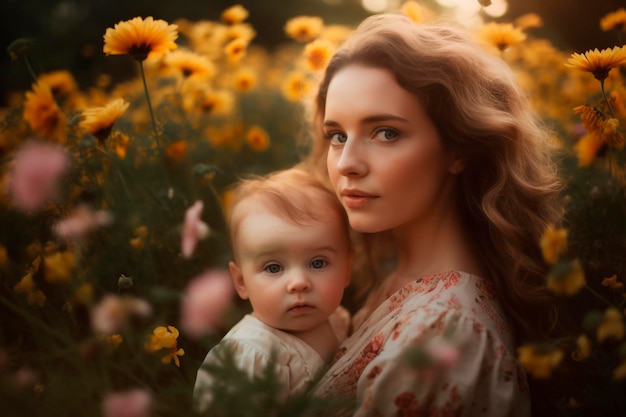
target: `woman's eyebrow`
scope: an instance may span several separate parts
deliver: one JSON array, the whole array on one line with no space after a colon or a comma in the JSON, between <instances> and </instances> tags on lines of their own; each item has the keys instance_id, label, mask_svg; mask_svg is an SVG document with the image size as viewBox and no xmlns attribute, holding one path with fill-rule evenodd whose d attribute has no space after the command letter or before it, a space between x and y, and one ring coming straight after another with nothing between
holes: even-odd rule
<instances>
[{"instance_id":1,"label":"woman's eyebrow","mask_svg":"<svg viewBox=\"0 0 626 417\"><path fill-rule=\"evenodd\" d=\"M405 123L409 123L408 119L390 114L386 114L374 115L363 118L360 122L363 124L368 124L386 121L397 121ZM325 120L323 123L324 126L339 126L339 123L332 120Z\"/></svg>"}]
</instances>

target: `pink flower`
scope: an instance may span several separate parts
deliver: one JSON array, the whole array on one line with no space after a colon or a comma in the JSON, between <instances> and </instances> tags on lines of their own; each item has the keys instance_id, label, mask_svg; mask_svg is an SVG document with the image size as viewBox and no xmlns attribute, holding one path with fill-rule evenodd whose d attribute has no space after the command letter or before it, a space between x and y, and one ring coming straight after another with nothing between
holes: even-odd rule
<instances>
[{"instance_id":1,"label":"pink flower","mask_svg":"<svg viewBox=\"0 0 626 417\"><path fill-rule=\"evenodd\" d=\"M190 336L197 338L209 332L219 326L224 314L231 304L233 300L234 292L234 287L227 269L212 269L191 280L187 286L185 292L181 305L181 329Z\"/></svg>"},{"instance_id":2,"label":"pink flower","mask_svg":"<svg viewBox=\"0 0 626 417\"><path fill-rule=\"evenodd\" d=\"M18 208L25 211L38 211L49 200L54 197L58 180L69 169L69 158L61 146L45 143L32 142L25 145L19 150L14 159L14 163L9 178L9 189L14 205Z\"/></svg>"},{"instance_id":3,"label":"pink flower","mask_svg":"<svg viewBox=\"0 0 626 417\"><path fill-rule=\"evenodd\" d=\"M142 299L129 296L122 297L110 294L106 294L97 305L94 306L91 311L91 326L95 333L102 334L112 335L125 326L131 316L142 317L147 317L152 313L152 309L149 303Z\"/></svg>"},{"instance_id":4,"label":"pink flower","mask_svg":"<svg viewBox=\"0 0 626 417\"><path fill-rule=\"evenodd\" d=\"M135 389L123 392L116 392L110 393L103 399L102 406L102 411L103 417L146 417L150 415L150 410L152 402L152 395L148 391L141 389Z\"/></svg>"},{"instance_id":5,"label":"pink flower","mask_svg":"<svg viewBox=\"0 0 626 417\"><path fill-rule=\"evenodd\" d=\"M112 221L112 217L110 213L102 210L96 211L85 205L81 205L74 210L71 215L60 221L55 225L54 230L58 237L67 240L78 239L84 237L90 232L100 227L109 225Z\"/></svg>"},{"instance_id":6,"label":"pink flower","mask_svg":"<svg viewBox=\"0 0 626 417\"><path fill-rule=\"evenodd\" d=\"M190 258L195 250L198 241L208 237L210 230L208 225L201 220L201 216L203 209L203 202L199 200L186 210L181 239L181 253L184 258Z\"/></svg>"}]
</instances>

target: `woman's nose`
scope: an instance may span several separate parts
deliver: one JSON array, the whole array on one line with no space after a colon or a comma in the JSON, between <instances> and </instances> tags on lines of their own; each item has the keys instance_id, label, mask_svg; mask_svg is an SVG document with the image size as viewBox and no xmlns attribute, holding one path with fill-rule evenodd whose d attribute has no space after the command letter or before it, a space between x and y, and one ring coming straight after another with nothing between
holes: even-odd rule
<instances>
[{"instance_id":1,"label":"woman's nose","mask_svg":"<svg viewBox=\"0 0 626 417\"><path fill-rule=\"evenodd\" d=\"M363 145L355 140L347 140L341 148L341 153L336 161L336 166L337 172L344 176L361 176L367 174L367 165L366 160L364 157L364 152Z\"/></svg>"},{"instance_id":2,"label":"woman's nose","mask_svg":"<svg viewBox=\"0 0 626 417\"><path fill-rule=\"evenodd\" d=\"M309 291L311 288L311 283L306 274L300 271L294 272L289 277L287 289L289 293L302 292Z\"/></svg>"}]
</instances>

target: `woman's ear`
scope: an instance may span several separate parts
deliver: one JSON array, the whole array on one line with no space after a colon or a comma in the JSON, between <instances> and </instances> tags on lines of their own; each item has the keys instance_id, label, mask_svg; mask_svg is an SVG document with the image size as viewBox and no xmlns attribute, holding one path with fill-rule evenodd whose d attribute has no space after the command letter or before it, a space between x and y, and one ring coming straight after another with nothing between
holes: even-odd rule
<instances>
[{"instance_id":1,"label":"woman's ear","mask_svg":"<svg viewBox=\"0 0 626 417\"><path fill-rule=\"evenodd\" d=\"M230 261L228 265L231 276L236 290L241 299L247 299L249 298L243 277L241 270L238 266L234 261Z\"/></svg>"}]
</instances>

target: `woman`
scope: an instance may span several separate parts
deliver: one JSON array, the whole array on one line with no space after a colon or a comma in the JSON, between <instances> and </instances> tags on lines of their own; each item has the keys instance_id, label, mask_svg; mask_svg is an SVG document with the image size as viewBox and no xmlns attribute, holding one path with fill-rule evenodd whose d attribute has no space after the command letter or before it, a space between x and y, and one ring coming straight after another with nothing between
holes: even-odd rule
<instances>
[{"instance_id":1,"label":"woman","mask_svg":"<svg viewBox=\"0 0 626 417\"><path fill-rule=\"evenodd\" d=\"M317 385L315 393L326 398L351 400L349 405L337 411L337 415L378 416L412 415L525 416L531 412L525 374L516 360L516 345L544 337L551 310L544 280L547 271L537 244L546 226L559 220L562 213L556 201L560 185L544 131L506 64L473 42L469 34L453 26L416 24L401 15L387 14L368 17L333 57L320 84L316 102L315 126L317 135L307 164L330 184L345 208L352 228L363 234L368 247L388 236L394 253L393 268L382 279L358 282L358 290L368 296L354 320L354 333L342 344L330 370ZM375 248L370 254L384 253Z\"/></svg>"}]
</instances>

